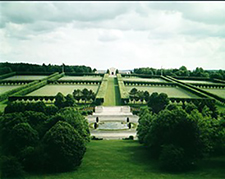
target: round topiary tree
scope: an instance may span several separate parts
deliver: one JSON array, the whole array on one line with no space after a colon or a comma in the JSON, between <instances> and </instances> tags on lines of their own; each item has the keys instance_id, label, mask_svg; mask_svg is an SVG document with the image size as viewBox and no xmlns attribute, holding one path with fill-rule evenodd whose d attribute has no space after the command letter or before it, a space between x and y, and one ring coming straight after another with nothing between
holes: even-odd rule
<instances>
[{"instance_id":1,"label":"round topiary tree","mask_svg":"<svg viewBox=\"0 0 225 179\"><path fill-rule=\"evenodd\" d=\"M9 144L8 148L12 153L16 153L28 146L33 146L38 142L39 138L37 131L32 128L28 123L20 123L16 125L15 125L12 130L9 139Z\"/></svg>"},{"instance_id":2,"label":"round topiary tree","mask_svg":"<svg viewBox=\"0 0 225 179\"><path fill-rule=\"evenodd\" d=\"M85 144L83 139L77 131L69 124L67 122L59 121L46 133L43 139L44 149L46 153L46 168L50 171L58 172L63 171L68 171L74 169L79 166L86 150Z\"/></svg>"}]
</instances>

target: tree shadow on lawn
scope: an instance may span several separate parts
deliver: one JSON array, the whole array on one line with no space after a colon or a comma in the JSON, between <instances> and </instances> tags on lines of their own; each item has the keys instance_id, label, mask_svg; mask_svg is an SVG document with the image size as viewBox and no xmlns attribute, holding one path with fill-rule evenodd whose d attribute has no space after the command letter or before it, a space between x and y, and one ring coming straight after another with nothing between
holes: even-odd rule
<instances>
[{"instance_id":1,"label":"tree shadow on lawn","mask_svg":"<svg viewBox=\"0 0 225 179\"><path fill-rule=\"evenodd\" d=\"M225 178L225 171L224 173L225 165L225 156L218 157L214 157L206 159L200 160L194 168L190 170L183 172L172 172L162 171L159 166L159 162L150 155L149 148L141 144L139 144L138 141L127 141L125 142L132 144L129 146L124 146L124 148L119 150L123 150L123 152L128 152L130 157L127 162L134 163L137 165L142 167L144 171L148 173L161 174L170 174L181 175L197 177L198 176L213 176L213 178ZM136 142L140 145L131 145L135 143L133 142Z\"/></svg>"},{"instance_id":2,"label":"tree shadow on lawn","mask_svg":"<svg viewBox=\"0 0 225 179\"><path fill-rule=\"evenodd\" d=\"M152 173L152 172L157 173L161 172L160 171L158 165L158 161L153 159L152 158L149 153L148 150L148 148L144 146L143 145L138 143L138 141L123 141L132 145L129 146L125 146L121 149L117 149L120 150L122 152L128 153L129 155L129 159L128 157L127 162L134 164L143 168L144 170L144 171ZM135 142L135 145L133 145L134 144ZM137 145L138 144L140 145Z\"/></svg>"}]
</instances>

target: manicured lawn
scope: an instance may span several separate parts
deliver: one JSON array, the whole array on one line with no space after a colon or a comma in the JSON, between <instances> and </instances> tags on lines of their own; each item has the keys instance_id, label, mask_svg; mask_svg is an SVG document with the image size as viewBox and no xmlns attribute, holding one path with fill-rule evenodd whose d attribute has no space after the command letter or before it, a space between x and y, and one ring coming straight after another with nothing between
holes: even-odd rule
<instances>
[{"instance_id":1,"label":"manicured lawn","mask_svg":"<svg viewBox=\"0 0 225 179\"><path fill-rule=\"evenodd\" d=\"M104 101L103 106L117 106L121 105L121 102L119 90L117 79L114 77L109 77L108 81L108 85Z\"/></svg>"},{"instance_id":2,"label":"manicured lawn","mask_svg":"<svg viewBox=\"0 0 225 179\"><path fill-rule=\"evenodd\" d=\"M78 89L83 90L84 88L88 88L86 89L91 90L89 89L93 90L96 94L98 87L98 85L47 85L43 87L28 94L27 96L52 96L57 95L58 92L60 92L65 95L70 94L72 94L74 90L74 89Z\"/></svg>"},{"instance_id":3,"label":"manicured lawn","mask_svg":"<svg viewBox=\"0 0 225 179\"><path fill-rule=\"evenodd\" d=\"M197 83L210 84L219 84L211 81L197 80L178 80L185 83Z\"/></svg>"},{"instance_id":4,"label":"manicured lawn","mask_svg":"<svg viewBox=\"0 0 225 179\"><path fill-rule=\"evenodd\" d=\"M147 78L133 77L123 77L123 80L126 81L141 81L156 82L166 82L166 81L160 78Z\"/></svg>"},{"instance_id":5,"label":"manicured lawn","mask_svg":"<svg viewBox=\"0 0 225 179\"><path fill-rule=\"evenodd\" d=\"M100 76L65 76L59 79L60 80L97 80L101 81L102 77Z\"/></svg>"},{"instance_id":6,"label":"manicured lawn","mask_svg":"<svg viewBox=\"0 0 225 179\"><path fill-rule=\"evenodd\" d=\"M197 96L196 95L189 92L181 88L177 87L156 87L140 86L126 86L126 90L127 89L129 93L131 89L134 88L139 89L137 90L148 91L150 94L154 92L162 93L166 93L168 96L169 97L178 97L183 98L181 97L188 98L195 98L199 97Z\"/></svg>"},{"instance_id":7,"label":"manicured lawn","mask_svg":"<svg viewBox=\"0 0 225 179\"><path fill-rule=\"evenodd\" d=\"M77 171L59 174L39 175L35 175L29 176L26 178L35 179L70 179L74 178L79 179L165 179L214 179L225 178L224 168L225 166L225 157L221 157L213 158L209 160L205 160L200 163L198 168L193 171L178 174L162 172L159 170L158 165L156 161L150 159L147 148L141 145L136 141L112 140L105 140L101 141L92 141L88 144L86 153L84 157L83 161L81 165Z\"/></svg>"},{"instance_id":8,"label":"manicured lawn","mask_svg":"<svg viewBox=\"0 0 225 179\"><path fill-rule=\"evenodd\" d=\"M9 80L16 81L19 80L17 81L22 80L39 80L44 78L48 76L44 75L14 75L16 76L9 77L4 79L5 80Z\"/></svg>"},{"instance_id":9,"label":"manicured lawn","mask_svg":"<svg viewBox=\"0 0 225 179\"><path fill-rule=\"evenodd\" d=\"M225 98L225 89L202 89L216 95L221 96L219 97Z\"/></svg>"},{"instance_id":10,"label":"manicured lawn","mask_svg":"<svg viewBox=\"0 0 225 179\"><path fill-rule=\"evenodd\" d=\"M20 87L22 85L0 85L0 94L4 93L10 90Z\"/></svg>"}]
</instances>

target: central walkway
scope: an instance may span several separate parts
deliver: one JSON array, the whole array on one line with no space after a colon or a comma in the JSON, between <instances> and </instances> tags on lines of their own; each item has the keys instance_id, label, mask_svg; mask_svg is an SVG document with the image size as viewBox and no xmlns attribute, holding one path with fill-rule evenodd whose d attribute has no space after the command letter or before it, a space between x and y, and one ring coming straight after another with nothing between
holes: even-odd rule
<instances>
[{"instance_id":1,"label":"central walkway","mask_svg":"<svg viewBox=\"0 0 225 179\"><path fill-rule=\"evenodd\" d=\"M120 106L121 104L120 94L118 84L117 78L114 76L109 76L108 80L108 84L105 98L103 105L104 106Z\"/></svg>"}]
</instances>

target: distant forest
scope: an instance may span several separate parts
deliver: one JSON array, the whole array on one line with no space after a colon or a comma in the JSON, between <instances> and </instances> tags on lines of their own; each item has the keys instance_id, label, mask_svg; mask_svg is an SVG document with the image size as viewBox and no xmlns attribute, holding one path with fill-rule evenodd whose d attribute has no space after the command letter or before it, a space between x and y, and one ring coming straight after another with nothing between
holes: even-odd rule
<instances>
[{"instance_id":1,"label":"distant forest","mask_svg":"<svg viewBox=\"0 0 225 179\"><path fill-rule=\"evenodd\" d=\"M10 63L6 62L4 63L0 63L0 74L4 74L12 72L62 72L62 65L55 65L49 64L47 65L43 63L42 65L33 64L23 63ZM77 73L91 73L96 71L96 69L93 69L90 67L82 65L81 66L75 65L77 66L71 66L63 64L65 73L66 72Z\"/></svg>"},{"instance_id":2,"label":"distant forest","mask_svg":"<svg viewBox=\"0 0 225 179\"><path fill-rule=\"evenodd\" d=\"M177 69L176 68L172 69L158 69L147 67L139 68L135 68L133 72L131 73L135 74L154 75L162 75L160 74L176 77L176 76L191 77L197 77L214 78L218 79L225 80L225 70L204 70L203 68L199 67L192 71L188 70L185 66L183 66ZM53 72L62 72L62 65L55 65L49 64L47 65L43 63L42 65L23 63L10 63L6 62L4 63L0 63L0 75L12 72ZM63 64L65 73L66 72L73 73L92 73L98 70L94 69L90 67L82 65L81 66L77 65L73 66Z\"/></svg>"},{"instance_id":3,"label":"distant forest","mask_svg":"<svg viewBox=\"0 0 225 179\"><path fill-rule=\"evenodd\" d=\"M154 75L159 75L164 74L162 75L167 75L175 77L181 76L186 77L197 77L214 78L224 80L225 80L225 70L204 70L203 68L199 67L192 71L188 70L185 66L183 66L178 69L156 69L147 67L145 68L135 68L133 73L139 74Z\"/></svg>"}]
</instances>

